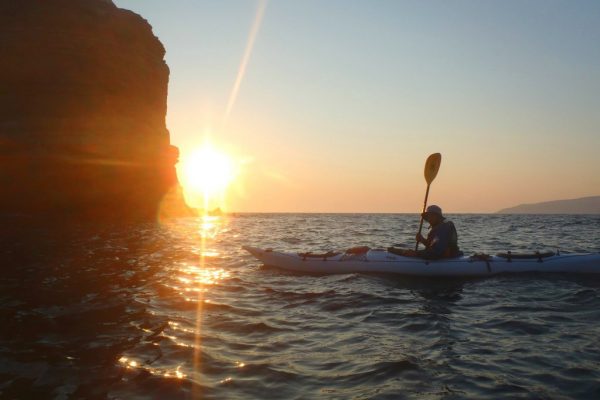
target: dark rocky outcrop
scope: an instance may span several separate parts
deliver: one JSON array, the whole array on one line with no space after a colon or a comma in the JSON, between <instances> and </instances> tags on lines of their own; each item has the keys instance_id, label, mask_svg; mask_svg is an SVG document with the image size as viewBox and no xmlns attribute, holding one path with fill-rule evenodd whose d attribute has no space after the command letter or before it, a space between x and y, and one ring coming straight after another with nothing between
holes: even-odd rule
<instances>
[{"instance_id":1,"label":"dark rocky outcrop","mask_svg":"<svg viewBox=\"0 0 600 400\"><path fill-rule=\"evenodd\" d=\"M171 145L165 122L169 70L164 60L165 50L147 22L136 13L118 8L109 0L0 0L0 214L67 215L79 218L122 220L151 219L157 217L163 197L178 185L175 168L179 151ZM171 194L170 198L182 199Z\"/></svg>"}]
</instances>

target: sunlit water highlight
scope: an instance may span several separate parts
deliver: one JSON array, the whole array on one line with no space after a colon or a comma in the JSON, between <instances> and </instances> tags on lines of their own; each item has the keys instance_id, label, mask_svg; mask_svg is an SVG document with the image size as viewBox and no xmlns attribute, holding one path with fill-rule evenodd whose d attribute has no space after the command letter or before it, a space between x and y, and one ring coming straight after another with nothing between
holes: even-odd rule
<instances>
[{"instance_id":1,"label":"sunlit water highlight","mask_svg":"<svg viewBox=\"0 0 600 400\"><path fill-rule=\"evenodd\" d=\"M416 280L399 276L353 274L325 276L295 274L264 267L240 249L245 244L299 251L344 248L358 245L383 246L401 243L410 245L419 220L412 215L259 215L178 220L162 226L142 225L119 228L34 229L1 236L3 276L0 283L0 398L281 398L513 398L597 398L600 394L600 277L559 275L502 276L478 280ZM462 247L468 253L479 251L561 249L565 251L600 251L599 216L534 216L454 215Z\"/></svg>"}]
</instances>

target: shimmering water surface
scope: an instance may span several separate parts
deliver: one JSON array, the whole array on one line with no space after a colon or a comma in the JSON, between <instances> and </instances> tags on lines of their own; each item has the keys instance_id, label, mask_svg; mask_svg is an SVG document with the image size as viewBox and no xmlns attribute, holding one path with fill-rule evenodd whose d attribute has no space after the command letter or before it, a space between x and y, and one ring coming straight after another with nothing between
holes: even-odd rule
<instances>
[{"instance_id":1,"label":"shimmering water surface","mask_svg":"<svg viewBox=\"0 0 600 400\"><path fill-rule=\"evenodd\" d=\"M57 229L22 227L5 220L1 237L0 324L0 399L41 398L69 399L204 398L227 399L272 398L292 399L331 398L600 398L600 277L538 274L503 276L474 280L412 279L400 276L356 274L328 276L303 275L267 268L240 249L245 244L288 250L316 251L364 245L412 244L418 221L415 215L329 215L259 214L179 220L160 225L140 225L125 227L76 227ZM573 252L600 252L600 216L535 216L457 215L452 217L459 230L461 247L466 252L556 249Z\"/></svg>"}]
</instances>

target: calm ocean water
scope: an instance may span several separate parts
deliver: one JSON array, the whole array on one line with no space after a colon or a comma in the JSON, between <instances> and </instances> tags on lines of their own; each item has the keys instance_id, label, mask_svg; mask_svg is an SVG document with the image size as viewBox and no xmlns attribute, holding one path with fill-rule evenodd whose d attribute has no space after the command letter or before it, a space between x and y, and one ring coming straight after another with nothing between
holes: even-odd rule
<instances>
[{"instance_id":1,"label":"calm ocean water","mask_svg":"<svg viewBox=\"0 0 600 400\"><path fill-rule=\"evenodd\" d=\"M266 268L240 249L245 244L288 250L325 250L363 245L412 244L418 222L416 215L246 214L228 218L184 219L163 224L120 227L22 228L5 223L1 237L0 322L0 399L187 399L272 399L529 398L600 399L600 277L538 274L503 276L475 280L411 279L402 276L353 274L330 276L302 275ZM573 252L600 252L600 216L548 216L454 215L464 253L551 249Z\"/></svg>"}]
</instances>

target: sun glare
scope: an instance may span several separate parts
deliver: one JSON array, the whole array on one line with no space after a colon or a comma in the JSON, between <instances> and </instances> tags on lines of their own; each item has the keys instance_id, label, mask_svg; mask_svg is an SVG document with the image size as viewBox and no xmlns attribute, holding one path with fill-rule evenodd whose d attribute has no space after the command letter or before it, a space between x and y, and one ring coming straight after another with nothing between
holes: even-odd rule
<instances>
[{"instance_id":1,"label":"sun glare","mask_svg":"<svg viewBox=\"0 0 600 400\"><path fill-rule=\"evenodd\" d=\"M235 177L235 169L234 164L231 158L222 152L207 144L189 155L182 160L183 167L182 171L183 175L181 180L187 195L193 197L187 200L192 203L197 203L200 199L203 207L222 207L218 202L222 200L227 189Z\"/></svg>"}]
</instances>

